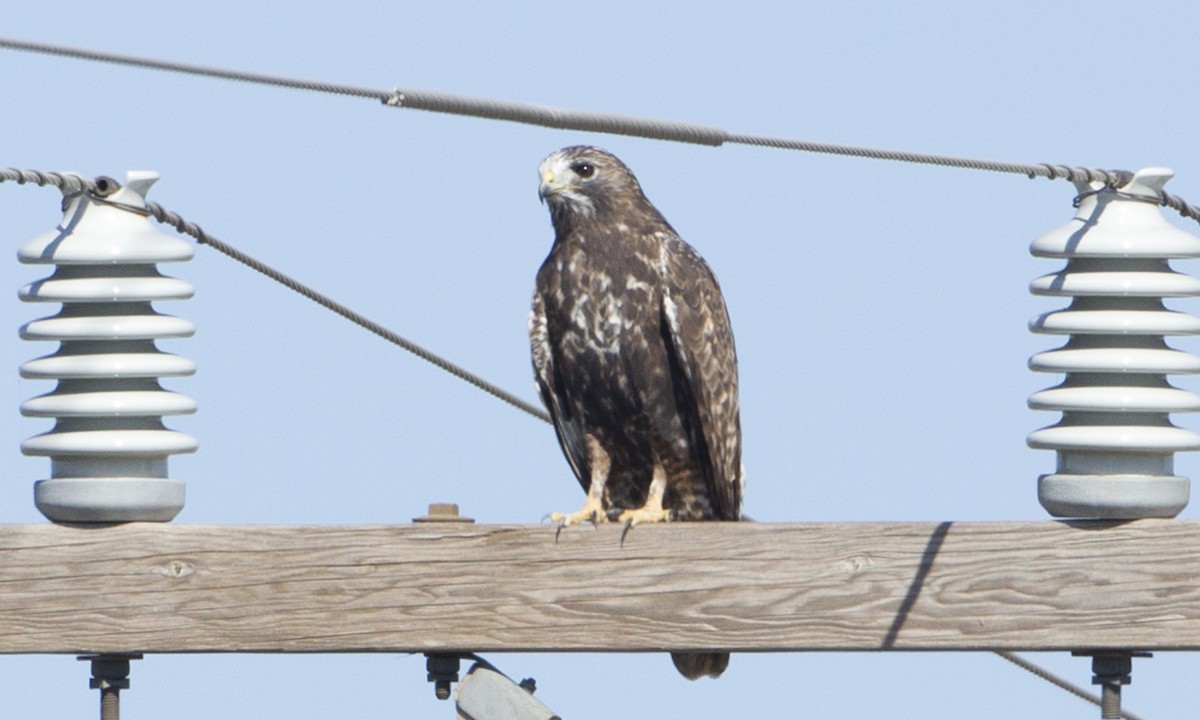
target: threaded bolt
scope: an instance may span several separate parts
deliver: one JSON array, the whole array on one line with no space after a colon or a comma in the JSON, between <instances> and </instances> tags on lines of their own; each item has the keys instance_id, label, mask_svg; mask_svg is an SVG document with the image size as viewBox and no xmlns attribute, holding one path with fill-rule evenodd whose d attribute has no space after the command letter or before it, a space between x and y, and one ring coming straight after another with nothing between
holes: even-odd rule
<instances>
[{"instance_id":1,"label":"threaded bolt","mask_svg":"<svg viewBox=\"0 0 1200 720\"><path fill-rule=\"evenodd\" d=\"M120 710L120 690L129 688L130 682L128 678L131 660L143 658L141 654L132 653L128 654L104 654L78 656L78 660L90 661L92 677L89 682L89 687L100 690L100 720L119 720Z\"/></svg>"},{"instance_id":2,"label":"threaded bolt","mask_svg":"<svg viewBox=\"0 0 1200 720\"><path fill-rule=\"evenodd\" d=\"M1121 717L1121 685L1116 682L1104 682L1102 685L1101 708L1101 716L1102 720L1119 720Z\"/></svg>"}]
</instances>

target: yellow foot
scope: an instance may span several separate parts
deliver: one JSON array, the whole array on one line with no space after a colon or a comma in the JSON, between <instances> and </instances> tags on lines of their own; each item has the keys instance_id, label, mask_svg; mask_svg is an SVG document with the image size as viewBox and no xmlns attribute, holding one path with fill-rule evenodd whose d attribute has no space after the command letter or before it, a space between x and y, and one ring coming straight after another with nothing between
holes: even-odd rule
<instances>
[{"instance_id":1,"label":"yellow foot","mask_svg":"<svg viewBox=\"0 0 1200 720\"><path fill-rule=\"evenodd\" d=\"M623 522L630 526L646 523L670 522L671 518L671 514L669 510L644 507L641 508L628 510L621 513L617 518L618 522Z\"/></svg>"},{"instance_id":2,"label":"yellow foot","mask_svg":"<svg viewBox=\"0 0 1200 720\"><path fill-rule=\"evenodd\" d=\"M643 507L636 509L623 511L616 520L625 524L619 542L623 545L626 536L632 527L645 523L663 523L670 522L672 516L669 510L658 508Z\"/></svg>"},{"instance_id":3,"label":"yellow foot","mask_svg":"<svg viewBox=\"0 0 1200 720\"><path fill-rule=\"evenodd\" d=\"M550 520L562 527L581 524L588 522L596 525L607 522L607 516L598 508L585 507L577 512L569 514L554 512L549 515Z\"/></svg>"},{"instance_id":4,"label":"yellow foot","mask_svg":"<svg viewBox=\"0 0 1200 720\"><path fill-rule=\"evenodd\" d=\"M556 542L564 527L575 525L580 525L586 522L590 522L595 526L609 521L599 500L594 500L590 497L583 507L575 513L567 514L555 512L548 516L557 526L555 538Z\"/></svg>"}]
</instances>

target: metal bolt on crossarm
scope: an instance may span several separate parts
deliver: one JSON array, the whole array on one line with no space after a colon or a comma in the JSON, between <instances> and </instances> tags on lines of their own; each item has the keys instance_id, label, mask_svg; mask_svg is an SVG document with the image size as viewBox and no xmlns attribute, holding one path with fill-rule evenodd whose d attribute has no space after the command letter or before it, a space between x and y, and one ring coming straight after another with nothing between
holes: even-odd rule
<instances>
[{"instance_id":1,"label":"metal bolt on crossarm","mask_svg":"<svg viewBox=\"0 0 1200 720\"><path fill-rule=\"evenodd\" d=\"M474 519L469 517L461 516L459 510L459 506L454 503L431 503L428 507L428 514L424 516L413 518L413 523L437 523L441 522L462 523L475 523Z\"/></svg>"},{"instance_id":2,"label":"metal bolt on crossarm","mask_svg":"<svg viewBox=\"0 0 1200 720\"><path fill-rule=\"evenodd\" d=\"M79 656L77 660L90 661L92 677L88 686L101 692L101 707L100 716L101 720L119 720L119 706L120 690L130 688L129 674L131 660L140 659L144 656L136 654L104 654Z\"/></svg>"},{"instance_id":3,"label":"metal bolt on crossarm","mask_svg":"<svg viewBox=\"0 0 1200 720\"><path fill-rule=\"evenodd\" d=\"M461 656L453 653L426 653L427 680L435 685L435 696L440 700L450 699L452 684L459 681L459 675ZM474 523L474 519L459 515L459 506L454 503L431 503L428 507L428 515L413 518L413 523Z\"/></svg>"},{"instance_id":4,"label":"metal bolt on crossarm","mask_svg":"<svg viewBox=\"0 0 1200 720\"><path fill-rule=\"evenodd\" d=\"M435 696L440 700L446 700L450 698L451 692L451 684L459 681L459 674L461 658L456 654L426 653L427 681L435 684Z\"/></svg>"},{"instance_id":5,"label":"metal bolt on crossarm","mask_svg":"<svg viewBox=\"0 0 1200 720\"><path fill-rule=\"evenodd\" d=\"M1132 657L1150 658L1152 654L1145 651L1111 651L1086 650L1072 652L1076 656L1092 657L1093 684L1100 685L1102 690L1101 703L1101 720L1117 720L1125 716L1121 709L1121 698L1122 686L1131 684Z\"/></svg>"}]
</instances>

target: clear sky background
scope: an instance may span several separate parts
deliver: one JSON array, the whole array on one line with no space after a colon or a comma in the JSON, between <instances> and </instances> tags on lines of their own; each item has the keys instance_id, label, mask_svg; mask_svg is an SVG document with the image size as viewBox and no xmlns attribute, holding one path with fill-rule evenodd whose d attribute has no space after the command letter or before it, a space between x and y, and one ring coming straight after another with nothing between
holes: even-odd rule
<instances>
[{"instance_id":1,"label":"clear sky background","mask_svg":"<svg viewBox=\"0 0 1200 720\"><path fill-rule=\"evenodd\" d=\"M535 402L525 325L534 276L553 239L547 213L537 200L537 165L551 150L577 143L600 144L625 159L668 220L709 259L726 292L741 359L748 514L762 521L1039 520L1035 477L1054 468L1053 453L1027 449L1024 436L1057 418L1025 408L1028 395L1061 379L1027 371L1026 358L1061 341L1027 331L1028 318L1066 303L1028 294L1029 281L1062 265L1028 255L1030 240L1069 221L1075 189L1063 181L727 145L715 148L557 130L390 108L368 101L0 50L0 166L123 176L127 169L154 169L164 176L148 196L231 243L490 380ZM185 4L129 0L120 4L7 2L0 14L0 36L381 88L399 86L711 124L733 131L1019 161L1131 169L1164 164L1178 173L1166 190L1200 203L1196 38L1200 7L1194 0L970 3L798 2L251 3L222 0ZM196 299L157 307L197 323L195 338L161 344L198 362L198 375L165 383L199 401L199 414L167 422L199 439L200 452L171 459L171 474L189 484L183 523L402 523L445 500L484 523L536 523L549 510L576 509L583 497L548 428L202 246L192 263L162 268L196 285ZM988 653L801 653L737 655L720 681L688 683L663 655L499 655L489 658L510 675L538 679L538 698L567 718L736 717L1093 718L1099 711ZM201 656L151 656L136 664L122 706L127 718L452 718L453 706L435 701L420 656ZM18 445L50 424L18 416L19 403L51 387L17 378L17 365L54 348L17 339L17 326L56 309L17 302L16 290L50 270L16 263L15 250L61 218L56 190L0 183L0 233L11 259L0 265L0 287L9 287L0 442L5 448L0 523L45 522L32 505L31 484L50 472L47 459L22 457ZM86 666L69 657L0 657L9 688L0 696L0 716L29 718L90 717L97 709ZM1162 652L1136 664L1125 706L1149 719L1194 715L1200 656ZM1030 656L1081 685L1090 682L1089 661L1061 653ZM1177 473L1197 477L1197 457L1180 455ZM1172 344L1195 353L1194 339Z\"/></svg>"}]
</instances>

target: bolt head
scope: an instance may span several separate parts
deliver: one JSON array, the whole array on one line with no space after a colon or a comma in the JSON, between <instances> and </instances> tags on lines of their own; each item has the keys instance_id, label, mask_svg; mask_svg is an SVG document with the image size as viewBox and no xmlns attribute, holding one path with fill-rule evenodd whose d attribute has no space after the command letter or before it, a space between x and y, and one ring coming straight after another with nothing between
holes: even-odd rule
<instances>
[{"instance_id":1,"label":"bolt head","mask_svg":"<svg viewBox=\"0 0 1200 720\"><path fill-rule=\"evenodd\" d=\"M473 523L475 519L459 515L459 506L454 503L433 503L428 506L428 515L412 519L414 523L441 522Z\"/></svg>"}]
</instances>

